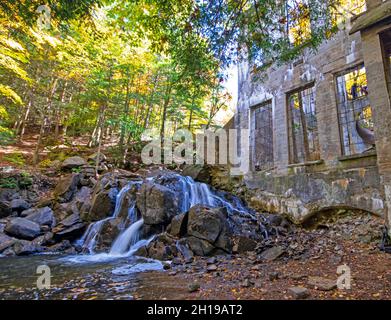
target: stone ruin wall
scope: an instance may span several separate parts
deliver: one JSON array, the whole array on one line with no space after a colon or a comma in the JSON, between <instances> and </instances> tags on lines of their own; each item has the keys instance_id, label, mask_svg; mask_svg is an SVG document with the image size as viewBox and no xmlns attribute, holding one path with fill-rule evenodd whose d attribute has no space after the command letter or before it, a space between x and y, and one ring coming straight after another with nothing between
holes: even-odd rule
<instances>
[{"instance_id":1,"label":"stone ruin wall","mask_svg":"<svg viewBox=\"0 0 391 320\"><path fill-rule=\"evenodd\" d=\"M349 36L349 24L345 30L341 31L330 40L322 44L316 53L305 52L302 60L292 64L269 68L262 80L254 80L248 63L243 63L239 69L239 94L237 111L234 121L235 128L250 129L250 108L265 101L272 100L273 112L273 151L274 167L270 170L262 172L251 172L244 177L244 182L249 190L247 197L251 205L257 209L289 215L294 221L300 223L320 211L337 208L346 208L364 210L380 216L384 216L384 198L377 166L377 153L363 154L347 157L342 156L342 151L336 101L336 74L364 63L361 36L359 32ZM287 105L287 93L307 85L315 82L315 93L321 161L306 165L291 165L289 160Z\"/></svg>"}]
</instances>

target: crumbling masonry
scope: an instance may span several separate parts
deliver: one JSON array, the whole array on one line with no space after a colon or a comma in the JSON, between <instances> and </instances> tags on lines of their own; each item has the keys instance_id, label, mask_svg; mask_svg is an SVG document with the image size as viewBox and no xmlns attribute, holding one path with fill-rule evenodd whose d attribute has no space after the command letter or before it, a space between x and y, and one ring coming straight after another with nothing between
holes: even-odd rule
<instances>
[{"instance_id":1,"label":"crumbling masonry","mask_svg":"<svg viewBox=\"0 0 391 320\"><path fill-rule=\"evenodd\" d=\"M252 190L251 204L259 209L287 214L297 222L302 222L315 213L334 208L348 208L364 210L391 220L391 107L390 103L391 85L391 1L367 0L366 11L355 17L336 35L322 44L316 54L308 54L288 65L268 68L265 79L254 80L248 63L242 63L239 72L239 97L237 110L233 123L234 128L250 129L250 171L244 178L247 187Z\"/></svg>"}]
</instances>

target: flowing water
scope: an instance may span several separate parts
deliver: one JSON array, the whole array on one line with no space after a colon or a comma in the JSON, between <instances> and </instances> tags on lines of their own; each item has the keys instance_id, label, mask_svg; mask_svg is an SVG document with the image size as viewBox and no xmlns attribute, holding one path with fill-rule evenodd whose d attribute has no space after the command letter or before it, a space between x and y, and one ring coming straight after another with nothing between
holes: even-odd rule
<instances>
[{"instance_id":1,"label":"flowing water","mask_svg":"<svg viewBox=\"0 0 391 320\"><path fill-rule=\"evenodd\" d=\"M143 219L141 219L134 223L128 228L117 238L113 244L109 253L111 255L122 255L127 254L132 247L134 245L140 240L140 236L139 232L144 222Z\"/></svg>"},{"instance_id":2,"label":"flowing water","mask_svg":"<svg viewBox=\"0 0 391 320\"><path fill-rule=\"evenodd\" d=\"M59 287L58 296L55 289L49 298L62 298L61 291L66 283L70 283L69 288L72 288L72 284L75 279L91 279L95 295L101 298L109 298L114 295L125 299L131 298L128 294L133 282L137 279L136 275L141 272L163 270L162 262L134 256L134 252L140 247L148 244L153 238L145 239L141 238L143 223L143 219L139 217L136 206L135 199L131 200L128 210L128 215L122 223L123 229L113 241L110 249L102 253L95 253L97 240L105 223L118 218L124 203L124 199L133 186L139 187L141 182L129 182L117 195L114 213L109 217L90 224L85 233L76 243L84 249L89 254L67 256L49 255L39 255L27 257L0 258L0 300L4 290L15 287L26 288L26 284L31 284L31 290L27 289L29 299L33 293L38 298L44 298L34 285L37 278L36 268L40 265L48 265L52 271L53 282ZM225 207L229 214L246 215L251 217L252 213L238 198L222 193L212 190L208 185L196 182L191 178L178 175L171 175L171 183L168 187L180 194L180 207L182 212L186 212L195 205L200 204L212 207ZM126 288L120 285L119 289L115 285L115 292L110 291L110 283L126 283ZM152 182L164 184L159 178L149 178ZM11 295L4 298L19 298L24 296L20 293L15 296ZM105 293L98 293L100 287L105 288ZM73 298L82 298L82 295L76 294ZM106 280L106 285L98 282ZM125 296L121 295L122 289Z\"/></svg>"},{"instance_id":3,"label":"flowing water","mask_svg":"<svg viewBox=\"0 0 391 320\"><path fill-rule=\"evenodd\" d=\"M137 182L131 182L120 191L117 196L115 209L112 216L90 224L87 230L78 243L81 247L87 249L90 255L86 256L82 256L70 257L74 262L81 261L87 261L99 259L104 260L110 260L111 258L126 257L131 255L142 245L144 245L153 239L141 239L141 232L143 225L143 219L137 219L138 215L137 212L135 198L128 209L128 216L125 223L129 225L113 242L110 250L106 253L95 254L95 250L96 240L102 230L102 225L112 220L117 219L123 205L124 198L131 188L136 184L141 184L138 180ZM223 193L219 193L211 189L207 184L196 182L190 177L185 177L175 174L171 174L168 187L181 195L179 208L180 207L182 212L186 212L192 207L199 204L214 207L225 207L230 214L252 215L251 211L245 207L239 198L231 196L229 201L225 198ZM153 177L148 180L151 182L164 184L164 181L158 180L162 177Z\"/></svg>"},{"instance_id":4,"label":"flowing water","mask_svg":"<svg viewBox=\"0 0 391 320\"><path fill-rule=\"evenodd\" d=\"M141 183L138 181L136 182L132 182L127 185L117 194L116 199L116 203L114 212L112 216L90 224L81 239L80 238L77 242L82 248L87 250L89 254L94 254L94 251L97 239L101 231L104 224L111 221L111 220L115 220L118 216L121 210L124 200L124 198L129 190L136 184ZM129 214L129 219L133 219L133 212ZM133 210L134 212L135 202L133 206ZM132 211L132 207L128 209Z\"/></svg>"}]
</instances>

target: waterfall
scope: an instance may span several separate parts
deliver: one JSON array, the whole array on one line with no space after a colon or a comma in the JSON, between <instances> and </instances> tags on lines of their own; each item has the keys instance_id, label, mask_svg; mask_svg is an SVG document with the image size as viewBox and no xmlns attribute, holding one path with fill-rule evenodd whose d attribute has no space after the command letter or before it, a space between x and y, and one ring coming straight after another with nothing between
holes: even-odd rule
<instances>
[{"instance_id":1,"label":"waterfall","mask_svg":"<svg viewBox=\"0 0 391 320\"><path fill-rule=\"evenodd\" d=\"M212 207L225 207L229 214L239 214L248 216L252 216L252 212L246 207L238 197L230 196L228 201L226 193L213 190L207 184L194 181L191 177L186 177L176 174L169 174L167 177L169 178L168 183L164 180L166 176L160 176L146 179L150 182L164 185L177 193L180 197L180 212L186 212L192 207L196 205L204 205ZM127 218L118 226L122 231L113 242L109 252L98 255L101 259L130 256L141 247L147 245L154 237L147 239L140 239L140 235L144 222L142 218L138 220L135 198L129 205ZM98 237L105 223L118 218L127 192L136 184L142 183L138 181L136 182L131 182L122 189L117 195L115 209L112 216L90 224L87 230L78 243L91 254L95 254L94 251Z\"/></svg>"},{"instance_id":2,"label":"waterfall","mask_svg":"<svg viewBox=\"0 0 391 320\"><path fill-rule=\"evenodd\" d=\"M107 218L90 224L81 239L77 241L77 245L78 243L82 248L87 250L90 254L94 253L94 249L96 244L96 240L102 228L103 224L107 221L111 219L112 218Z\"/></svg>"},{"instance_id":3,"label":"waterfall","mask_svg":"<svg viewBox=\"0 0 391 320\"><path fill-rule=\"evenodd\" d=\"M112 255L117 255L126 254L132 246L133 245L137 243L140 239L140 234L139 232L143 224L143 219L141 219L136 222L132 223L124 232L120 234L114 242L110 250L109 254Z\"/></svg>"},{"instance_id":4,"label":"waterfall","mask_svg":"<svg viewBox=\"0 0 391 320\"><path fill-rule=\"evenodd\" d=\"M216 206L216 202L215 197L210 190L207 184L195 182L191 177L185 177L179 176L182 187L182 191L184 194L184 198L183 198L181 207L183 212L185 212L195 205L200 204L211 206L213 207Z\"/></svg>"},{"instance_id":5,"label":"waterfall","mask_svg":"<svg viewBox=\"0 0 391 320\"><path fill-rule=\"evenodd\" d=\"M141 183L138 181L136 182L131 182L121 189L121 191L117 194L115 207L113 215L101 220L90 224L87 229L83 236L76 243L81 246L84 250L86 250L93 255L97 239L101 231L104 224L112 220L116 219L121 211L122 204L127 192L136 184Z\"/></svg>"},{"instance_id":6,"label":"waterfall","mask_svg":"<svg viewBox=\"0 0 391 320\"><path fill-rule=\"evenodd\" d=\"M223 193L219 193L211 189L207 184L194 181L191 177L185 177L177 175L181 185L181 190L176 191L183 193L183 198L181 204L181 208L182 212L186 212L192 207L196 205L204 205L212 207L225 207L230 214L234 213L238 213L246 215L251 215L249 209L244 206L240 199L236 197L232 197L231 202L226 199L225 198Z\"/></svg>"}]
</instances>

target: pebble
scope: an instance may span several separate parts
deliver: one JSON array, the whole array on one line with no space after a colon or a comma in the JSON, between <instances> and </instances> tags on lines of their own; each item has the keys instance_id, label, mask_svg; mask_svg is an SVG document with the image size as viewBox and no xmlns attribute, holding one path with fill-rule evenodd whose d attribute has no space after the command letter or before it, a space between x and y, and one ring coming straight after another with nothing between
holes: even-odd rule
<instances>
[{"instance_id":1,"label":"pebble","mask_svg":"<svg viewBox=\"0 0 391 320\"><path fill-rule=\"evenodd\" d=\"M181 265L182 263L181 259L177 258L174 258L172 261L172 265Z\"/></svg>"},{"instance_id":2,"label":"pebble","mask_svg":"<svg viewBox=\"0 0 391 320\"><path fill-rule=\"evenodd\" d=\"M276 280L280 278L280 276L279 272L273 272L269 273L269 280L272 281Z\"/></svg>"},{"instance_id":3,"label":"pebble","mask_svg":"<svg viewBox=\"0 0 391 320\"><path fill-rule=\"evenodd\" d=\"M295 275L291 275L291 279L294 280L298 281L301 280L305 279L307 276L302 274L293 274Z\"/></svg>"},{"instance_id":4,"label":"pebble","mask_svg":"<svg viewBox=\"0 0 391 320\"><path fill-rule=\"evenodd\" d=\"M288 291L293 298L299 300L307 298L309 295L309 290L303 287L290 287L288 290Z\"/></svg>"},{"instance_id":5,"label":"pebble","mask_svg":"<svg viewBox=\"0 0 391 320\"><path fill-rule=\"evenodd\" d=\"M280 246L275 246L264 251L261 255L261 259L268 261L273 261L280 257L284 252L284 249Z\"/></svg>"},{"instance_id":6,"label":"pebble","mask_svg":"<svg viewBox=\"0 0 391 320\"><path fill-rule=\"evenodd\" d=\"M212 265L217 263L217 259L214 257L210 258L207 260L207 265Z\"/></svg>"},{"instance_id":7,"label":"pebble","mask_svg":"<svg viewBox=\"0 0 391 320\"><path fill-rule=\"evenodd\" d=\"M192 293L198 291L200 289L200 285L197 283L192 283L188 285L188 292Z\"/></svg>"},{"instance_id":8,"label":"pebble","mask_svg":"<svg viewBox=\"0 0 391 320\"><path fill-rule=\"evenodd\" d=\"M251 286L252 286L252 282L248 279L245 279L241 284L241 286L247 288Z\"/></svg>"},{"instance_id":9,"label":"pebble","mask_svg":"<svg viewBox=\"0 0 391 320\"><path fill-rule=\"evenodd\" d=\"M171 269L171 265L168 263L164 263L163 265L163 269L166 270L167 270Z\"/></svg>"},{"instance_id":10,"label":"pebble","mask_svg":"<svg viewBox=\"0 0 391 320\"><path fill-rule=\"evenodd\" d=\"M251 270L256 271L260 271L262 268L262 266L260 265L255 265L251 267Z\"/></svg>"},{"instance_id":11,"label":"pebble","mask_svg":"<svg viewBox=\"0 0 391 320\"><path fill-rule=\"evenodd\" d=\"M208 272L212 272L217 271L218 267L214 264L212 264L208 266L207 269Z\"/></svg>"},{"instance_id":12,"label":"pebble","mask_svg":"<svg viewBox=\"0 0 391 320\"><path fill-rule=\"evenodd\" d=\"M319 277L309 277L308 281L308 285L311 287L312 287L317 290L324 291L330 291L336 288L337 287L336 282L335 280Z\"/></svg>"}]
</instances>

